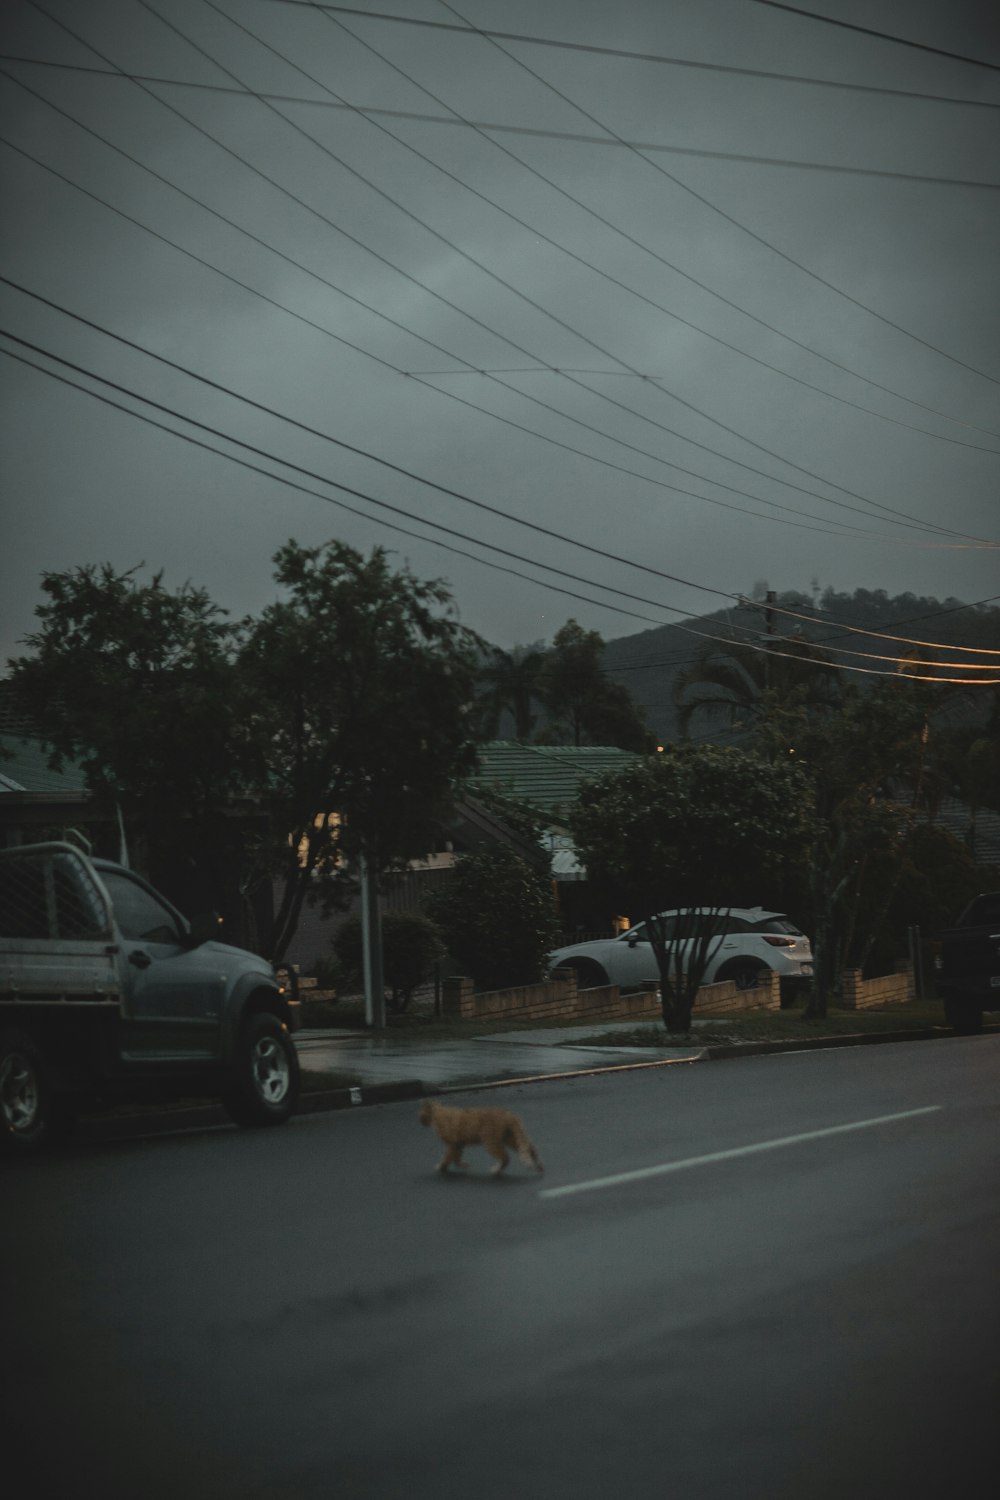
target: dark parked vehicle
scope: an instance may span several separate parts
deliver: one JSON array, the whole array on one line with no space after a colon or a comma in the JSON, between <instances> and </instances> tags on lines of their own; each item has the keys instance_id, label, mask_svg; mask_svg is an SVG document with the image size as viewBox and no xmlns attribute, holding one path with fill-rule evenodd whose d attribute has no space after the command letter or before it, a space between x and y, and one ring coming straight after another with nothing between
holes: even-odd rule
<instances>
[{"instance_id":1,"label":"dark parked vehicle","mask_svg":"<svg viewBox=\"0 0 1000 1500\"><path fill-rule=\"evenodd\" d=\"M937 987L942 997L946 1019L958 1031L969 1033L981 1030L984 1010L1000 1009L1000 891L978 895L962 913L953 927L941 933L938 958Z\"/></svg>"},{"instance_id":2,"label":"dark parked vehicle","mask_svg":"<svg viewBox=\"0 0 1000 1500\"><path fill-rule=\"evenodd\" d=\"M119 864L86 856L70 844L55 842L0 850L0 1145L24 1151L65 1129L81 1107L125 1100L158 1101L190 1095L219 1097L238 1125L280 1125L295 1111L299 1087L298 1059L291 1033L298 1025L298 1005L284 992L270 963L257 955L216 941L217 918L190 923L144 880Z\"/></svg>"}]
</instances>

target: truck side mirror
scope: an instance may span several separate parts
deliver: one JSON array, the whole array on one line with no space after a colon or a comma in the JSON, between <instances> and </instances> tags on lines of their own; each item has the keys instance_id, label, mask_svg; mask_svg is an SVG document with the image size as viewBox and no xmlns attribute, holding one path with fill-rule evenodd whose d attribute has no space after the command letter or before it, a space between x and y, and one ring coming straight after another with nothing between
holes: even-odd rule
<instances>
[{"instance_id":1,"label":"truck side mirror","mask_svg":"<svg viewBox=\"0 0 1000 1500\"><path fill-rule=\"evenodd\" d=\"M217 912L198 915L191 922L189 928L189 946L193 948L200 946L207 941L220 939L223 919Z\"/></svg>"}]
</instances>

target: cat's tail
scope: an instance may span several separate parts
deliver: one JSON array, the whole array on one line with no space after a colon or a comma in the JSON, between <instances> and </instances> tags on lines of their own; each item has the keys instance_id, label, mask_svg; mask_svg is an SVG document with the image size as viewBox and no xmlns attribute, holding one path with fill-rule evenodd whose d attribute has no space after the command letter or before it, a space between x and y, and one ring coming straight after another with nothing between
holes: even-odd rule
<instances>
[{"instance_id":1,"label":"cat's tail","mask_svg":"<svg viewBox=\"0 0 1000 1500\"><path fill-rule=\"evenodd\" d=\"M545 1170L534 1146L523 1127L519 1122L512 1134L512 1143L515 1147L522 1162L525 1166L533 1166L540 1174Z\"/></svg>"}]
</instances>

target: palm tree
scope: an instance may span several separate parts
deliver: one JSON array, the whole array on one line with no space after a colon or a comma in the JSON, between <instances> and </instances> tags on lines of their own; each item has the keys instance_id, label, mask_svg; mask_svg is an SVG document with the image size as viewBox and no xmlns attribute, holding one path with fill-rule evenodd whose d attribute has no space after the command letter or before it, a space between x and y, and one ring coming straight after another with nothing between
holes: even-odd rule
<instances>
[{"instance_id":1,"label":"palm tree","mask_svg":"<svg viewBox=\"0 0 1000 1500\"><path fill-rule=\"evenodd\" d=\"M516 646L509 652L496 648L481 674L487 688L486 701L488 720L492 734L497 732L504 710L508 710L513 717L515 738L522 741L530 740L535 721L534 708L539 699L541 679L547 653L541 645L529 646Z\"/></svg>"},{"instance_id":2,"label":"palm tree","mask_svg":"<svg viewBox=\"0 0 1000 1500\"><path fill-rule=\"evenodd\" d=\"M766 714L769 701L776 696L784 701L792 697L807 708L826 709L836 706L840 696L839 676L828 653L800 636L770 637L767 648L756 648L746 643L706 641L689 667L674 678L673 697L682 738L689 737L693 720L699 715L706 721L734 728L751 727Z\"/></svg>"}]
</instances>

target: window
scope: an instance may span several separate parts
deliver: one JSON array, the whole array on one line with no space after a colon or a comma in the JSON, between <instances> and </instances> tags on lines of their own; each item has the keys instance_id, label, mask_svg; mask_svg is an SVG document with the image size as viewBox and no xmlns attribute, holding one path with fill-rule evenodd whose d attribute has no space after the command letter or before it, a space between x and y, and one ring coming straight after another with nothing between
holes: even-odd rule
<instances>
[{"instance_id":1,"label":"window","mask_svg":"<svg viewBox=\"0 0 1000 1500\"><path fill-rule=\"evenodd\" d=\"M801 930L785 917L769 917L748 925L748 930L757 933L763 933L782 934L796 936L802 936Z\"/></svg>"},{"instance_id":2,"label":"window","mask_svg":"<svg viewBox=\"0 0 1000 1500\"><path fill-rule=\"evenodd\" d=\"M113 871L101 871L102 878L109 892L119 927L125 937L150 942L180 944L181 939L174 916L157 898L128 876Z\"/></svg>"},{"instance_id":3,"label":"window","mask_svg":"<svg viewBox=\"0 0 1000 1500\"><path fill-rule=\"evenodd\" d=\"M102 902L85 867L73 856L56 855L52 862L57 934L60 939L97 939L107 934L107 921Z\"/></svg>"}]
</instances>

